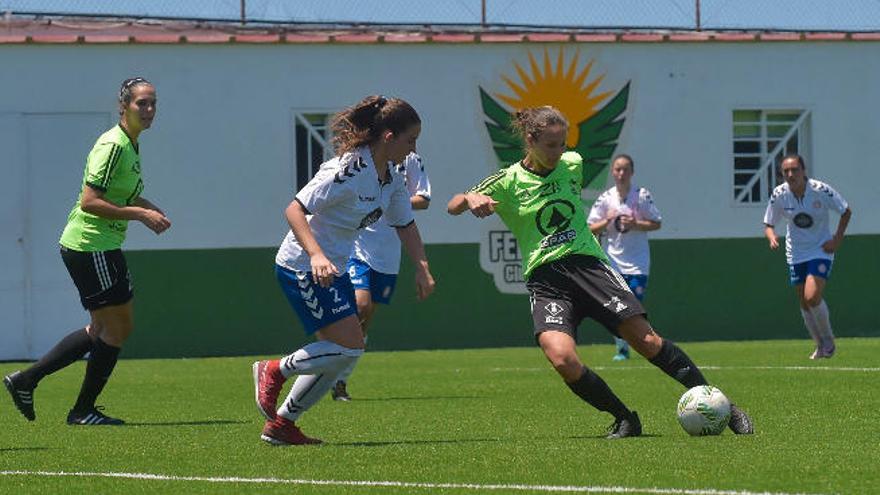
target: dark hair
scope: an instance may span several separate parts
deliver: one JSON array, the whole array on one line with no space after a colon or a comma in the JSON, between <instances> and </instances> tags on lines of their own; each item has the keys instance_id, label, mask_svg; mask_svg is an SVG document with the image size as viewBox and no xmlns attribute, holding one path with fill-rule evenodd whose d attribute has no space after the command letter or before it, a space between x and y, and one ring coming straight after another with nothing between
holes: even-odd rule
<instances>
[{"instance_id":1,"label":"dark hair","mask_svg":"<svg viewBox=\"0 0 880 495\"><path fill-rule=\"evenodd\" d=\"M799 165L802 170L806 170L805 161L801 155L792 153L794 154L789 154L784 156L780 163L780 169L783 162L790 159L794 159L797 160Z\"/></svg>"},{"instance_id":2,"label":"dark hair","mask_svg":"<svg viewBox=\"0 0 880 495\"><path fill-rule=\"evenodd\" d=\"M389 98L379 95L373 95L365 98L358 103L336 114L331 121L332 140L336 154L341 155L358 147L377 141L385 130L389 130L396 135L413 126L421 123L418 114L412 106L404 100L396 98Z\"/></svg>"},{"instance_id":3,"label":"dark hair","mask_svg":"<svg viewBox=\"0 0 880 495\"><path fill-rule=\"evenodd\" d=\"M562 113L557 109L551 106L540 106L542 107L525 108L517 111L511 123L511 129L520 136L524 144L527 144L527 136L531 136L536 141L547 128L553 125L561 125L567 128L569 127L568 122Z\"/></svg>"},{"instance_id":4,"label":"dark hair","mask_svg":"<svg viewBox=\"0 0 880 495\"><path fill-rule=\"evenodd\" d=\"M631 171L635 172L634 171L634 161L631 156L625 153L622 153L615 155L612 159L610 163L613 165L618 159L625 159L629 162Z\"/></svg>"},{"instance_id":5,"label":"dark hair","mask_svg":"<svg viewBox=\"0 0 880 495\"><path fill-rule=\"evenodd\" d=\"M142 77L126 78L122 83L119 92L118 99L120 103L127 105L131 102L132 94L132 90L135 86L144 85L152 85L149 81Z\"/></svg>"}]
</instances>

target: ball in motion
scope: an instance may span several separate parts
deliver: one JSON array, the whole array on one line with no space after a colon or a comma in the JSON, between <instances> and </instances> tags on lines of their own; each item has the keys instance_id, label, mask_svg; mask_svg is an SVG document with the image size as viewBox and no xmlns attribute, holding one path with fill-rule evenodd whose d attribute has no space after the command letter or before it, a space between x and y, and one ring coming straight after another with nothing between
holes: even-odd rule
<instances>
[{"instance_id":1,"label":"ball in motion","mask_svg":"<svg viewBox=\"0 0 880 495\"><path fill-rule=\"evenodd\" d=\"M682 395L678 403L677 410L678 419L684 430L692 436L717 435L721 433L728 424L730 417L730 403L726 396L717 388L709 385L702 385L690 389Z\"/></svg>"}]
</instances>

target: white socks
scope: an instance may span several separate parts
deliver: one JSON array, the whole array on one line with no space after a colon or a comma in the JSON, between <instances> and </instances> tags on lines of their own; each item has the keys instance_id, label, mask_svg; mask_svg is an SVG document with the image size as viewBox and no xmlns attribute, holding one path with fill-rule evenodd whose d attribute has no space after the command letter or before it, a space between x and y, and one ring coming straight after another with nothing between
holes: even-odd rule
<instances>
[{"instance_id":1,"label":"white socks","mask_svg":"<svg viewBox=\"0 0 880 495\"><path fill-rule=\"evenodd\" d=\"M336 378L336 382L337 381L347 382L360 358L359 356L342 370ZM368 337L364 336L364 342L365 348L367 343Z\"/></svg>"},{"instance_id":2,"label":"white socks","mask_svg":"<svg viewBox=\"0 0 880 495\"><path fill-rule=\"evenodd\" d=\"M816 344L817 348L821 346L821 339L817 327L816 320L811 311L807 309L801 308L801 312L805 326Z\"/></svg>"},{"instance_id":3,"label":"white socks","mask_svg":"<svg viewBox=\"0 0 880 495\"><path fill-rule=\"evenodd\" d=\"M810 311L815 319L817 332L824 345L830 345L833 343L834 337L830 321L830 317L829 310L826 303L823 298L819 305L810 308Z\"/></svg>"},{"instance_id":4,"label":"white socks","mask_svg":"<svg viewBox=\"0 0 880 495\"><path fill-rule=\"evenodd\" d=\"M295 375L299 375L293 385L287 397L277 411L277 414L292 421L297 420L301 414L311 407L332 388L340 371L354 363L363 354L363 350L349 348L327 341L318 341L307 345L290 355L280 359L280 368L282 373L286 378Z\"/></svg>"},{"instance_id":5,"label":"white socks","mask_svg":"<svg viewBox=\"0 0 880 495\"><path fill-rule=\"evenodd\" d=\"M280 359L280 369L285 378L295 375L307 375L331 372L337 372L347 365L352 359L356 359L363 353L363 349L353 349L342 346L329 341L316 341L305 346L293 353Z\"/></svg>"}]
</instances>

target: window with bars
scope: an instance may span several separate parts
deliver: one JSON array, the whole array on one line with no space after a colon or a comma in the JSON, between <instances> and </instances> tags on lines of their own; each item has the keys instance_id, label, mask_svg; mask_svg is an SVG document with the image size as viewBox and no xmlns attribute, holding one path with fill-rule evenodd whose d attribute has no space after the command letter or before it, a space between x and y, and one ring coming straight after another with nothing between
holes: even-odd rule
<instances>
[{"instance_id":1,"label":"window with bars","mask_svg":"<svg viewBox=\"0 0 880 495\"><path fill-rule=\"evenodd\" d=\"M297 191L305 186L318 170L321 164L334 156L329 125L329 121L332 116L331 112L294 112L294 128L296 187Z\"/></svg>"},{"instance_id":2,"label":"window with bars","mask_svg":"<svg viewBox=\"0 0 880 495\"><path fill-rule=\"evenodd\" d=\"M744 205L761 204L767 201L774 188L783 181L779 171L779 166L784 156L795 153L804 155L808 149L809 133L809 110L777 110L739 109L733 111L733 194L735 203Z\"/></svg>"}]
</instances>

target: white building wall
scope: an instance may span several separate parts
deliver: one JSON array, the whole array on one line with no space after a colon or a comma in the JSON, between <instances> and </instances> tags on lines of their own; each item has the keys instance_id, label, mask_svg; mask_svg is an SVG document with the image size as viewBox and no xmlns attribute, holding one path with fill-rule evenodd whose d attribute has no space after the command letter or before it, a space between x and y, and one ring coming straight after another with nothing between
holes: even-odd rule
<instances>
[{"instance_id":1,"label":"white building wall","mask_svg":"<svg viewBox=\"0 0 880 495\"><path fill-rule=\"evenodd\" d=\"M293 111L340 108L374 92L408 99L422 115L423 129L418 146L433 180L434 206L417 217L427 243L476 243L484 239L486 226L475 219L454 219L445 214L446 199L478 182L497 167L479 99L479 86L493 94L510 92L501 77L518 80L514 62L529 70L529 51L541 62L545 49L553 60L561 47L567 64L577 52L579 68L594 60L590 78L604 76L598 90L616 92L630 80L632 89L617 150L636 157L636 182L650 187L664 215L664 227L654 238L719 238L760 236L764 205L736 206L732 198L732 110L736 108L793 108L811 111L811 174L834 185L849 201L854 211L850 234L880 234L880 217L868 213L880 197L880 169L875 162L880 153L880 120L873 109L880 108L880 57L877 44L868 42L527 44L101 45L0 45L0 168L6 181L6 193L0 197L0 257L0 307L5 319L0 356L38 355L56 336L41 333L40 317L66 321L76 307L76 296L58 259L52 258L53 273L39 259L55 256L54 246L76 194L88 148L101 131L93 128L95 119L55 118L51 115L105 115L115 119L118 83L128 76L143 75L158 87L159 112L153 128L140 137L147 197L165 209L174 226L158 238L140 225L130 226L127 249L167 249L277 246L287 229L282 212L295 193ZM35 165L28 147L46 152L53 163ZM35 197L34 173L52 185ZM25 296L40 285L42 297ZM40 128L50 135L33 136Z\"/></svg>"}]
</instances>

